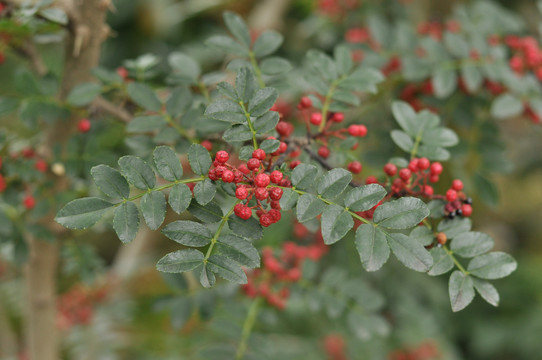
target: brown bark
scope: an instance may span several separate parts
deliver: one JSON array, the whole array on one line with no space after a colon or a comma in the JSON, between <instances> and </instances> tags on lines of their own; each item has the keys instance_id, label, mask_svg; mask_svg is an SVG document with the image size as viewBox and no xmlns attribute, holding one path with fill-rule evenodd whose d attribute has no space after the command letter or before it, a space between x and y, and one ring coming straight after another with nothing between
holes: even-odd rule
<instances>
[{"instance_id":1,"label":"brown bark","mask_svg":"<svg viewBox=\"0 0 542 360\"><path fill-rule=\"evenodd\" d=\"M42 219L41 223L47 225L57 236L57 241L53 243L45 242L31 236L28 237L29 253L29 261L25 270L27 294L27 311L26 336L28 356L30 360L60 360L59 341L56 326L56 285L60 242L67 232L54 222L54 212ZM101 44L106 37L109 29L105 24L105 16L111 0L60 0L56 3L63 8L69 17L69 31L66 43L65 68L59 98L64 99L74 86L91 79L90 70L98 64ZM43 143L38 150L42 155L47 157L51 154L53 146L66 143L75 131L77 120L73 119L67 124L56 124L46 130ZM58 192L65 191L70 186L67 178L61 175L55 179L56 185L53 191Z\"/></svg>"}]
</instances>

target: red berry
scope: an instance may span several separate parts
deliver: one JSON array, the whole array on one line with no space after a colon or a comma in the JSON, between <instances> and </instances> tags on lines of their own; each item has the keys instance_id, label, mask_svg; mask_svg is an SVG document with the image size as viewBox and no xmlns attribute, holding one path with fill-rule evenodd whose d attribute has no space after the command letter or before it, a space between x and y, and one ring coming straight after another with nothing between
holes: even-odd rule
<instances>
[{"instance_id":1,"label":"red berry","mask_svg":"<svg viewBox=\"0 0 542 360\"><path fill-rule=\"evenodd\" d=\"M266 158L266 154L264 150L260 149L253 150L252 157L260 160L264 160Z\"/></svg>"},{"instance_id":2,"label":"red berry","mask_svg":"<svg viewBox=\"0 0 542 360\"><path fill-rule=\"evenodd\" d=\"M88 132L91 128L91 123L88 119L84 118L85 119L81 119L78 124L78 128L79 132L84 133Z\"/></svg>"},{"instance_id":3,"label":"red berry","mask_svg":"<svg viewBox=\"0 0 542 360\"><path fill-rule=\"evenodd\" d=\"M35 206L35 200L33 196L32 195L28 195L23 199L23 203L26 209L30 210L34 208Z\"/></svg>"},{"instance_id":4,"label":"red berry","mask_svg":"<svg viewBox=\"0 0 542 360\"><path fill-rule=\"evenodd\" d=\"M270 200L280 200L283 194L283 190L282 189L277 187L272 187L269 193Z\"/></svg>"},{"instance_id":5,"label":"red berry","mask_svg":"<svg viewBox=\"0 0 542 360\"><path fill-rule=\"evenodd\" d=\"M412 173L411 172L408 168L404 168L399 171L399 176L403 181L407 182L410 178Z\"/></svg>"},{"instance_id":6,"label":"red berry","mask_svg":"<svg viewBox=\"0 0 542 360\"><path fill-rule=\"evenodd\" d=\"M362 165L361 163L357 161L353 161L348 164L348 170L353 173L356 174L360 173L362 170Z\"/></svg>"},{"instance_id":7,"label":"red berry","mask_svg":"<svg viewBox=\"0 0 542 360\"><path fill-rule=\"evenodd\" d=\"M215 158L219 163L226 163L229 159L229 154L225 151L221 150L217 152Z\"/></svg>"},{"instance_id":8,"label":"red berry","mask_svg":"<svg viewBox=\"0 0 542 360\"><path fill-rule=\"evenodd\" d=\"M269 216L270 214L274 221L274 222L278 222L281 218L281 212L275 209L271 209L269 212Z\"/></svg>"},{"instance_id":9,"label":"red berry","mask_svg":"<svg viewBox=\"0 0 542 360\"><path fill-rule=\"evenodd\" d=\"M257 159L253 158L252 158L247 161L247 165L248 169L253 170L258 169L261 163L261 161Z\"/></svg>"},{"instance_id":10,"label":"red berry","mask_svg":"<svg viewBox=\"0 0 542 360\"><path fill-rule=\"evenodd\" d=\"M244 164L242 164L237 167L237 169L243 174L247 175L251 172L250 171L246 165Z\"/></svg>"},{"instance_id":11,"label":"red berry","mask_svg":"<svg viewBox=\"0 0 542 360\"><path fill-rule=\"evenodd\" d=\"M330 154L330 149L325 146L321 146L318 150L318 155L325 159L326 158L328 158Z\"/></svg>"},{"instance_id":12,"label":"red berry","mask_svg":"<svg viewBox=\"0 0 542 360\"><path fill-rule=\"evenodd\" d=\"M462 215L466 217L470 217L472 213L472 206L468 204L464 204L461 206L462 214Z\"/></svg>"},{"instance_id":13,"label":"red berry","mask_svg":"<svg viewBox=\"0 0 542 360\"><path fill-rule=\"evenodd\" d=\"M298 166L301 162L300 160L295 160L291 162L289 166L291 168L289 169L293 169Z\"/></svg>"},{"instance_id":14,"label":"red berry","mask_svg":"<svg viewBox=\"0 0 542 360\"><path fill-rule=\"evenodd\" d=\"M277 133L281 136L286 137L290 136L294 129L293 125L290 123L283 121L281 121L277 124L276 129Z\"/></svg>"},{"instance_id":15,"label":"red berry","mask_svg":"<svg viewBox=\"0 0 542 360\"><path fill-rule=\"evenodd\" d=\"M41 159L40 159L36 161L35 165L35 169L42 173L46 172L48 167L47 162Z\"/></svg>"},{"instance_id":16,"label":"red berry","mask_svg":"<svg viewBox=\"0 0 542 360\"><path fill-rule=\"evenodd\" d=\"M272 216L268 213L264 213L260 218L260 224L265 227L267 227L273 224L274 220Z\"/></svg>"},{"instance_id":17,"label":"red berry","mask_svg":"<svg viewBox=\"0 0 542 360\"><path fill-rule=\"evenodd\" d=\"M451 188L454 190L459 191L461 191L463 188L463 184L461 180L457 179L453 180Z\"/></svg>"},{"instance_id":18,"label":"red berry","mask_svg":"<svg viewBox=\"0 0 542 360\"><path fill-rule=\"evenodd\" d=\"M128 76L128 72L126 68L122 67L118 67L116 70L117 74L123 79L126 79Z\"/></svg>"},{"instance_id":19,"label":"red berry","mask_svg":"<svg viewBox=\"0 0 542 360\"><path fill-rule=\"evenodd\" d=\"M366 179L366 184L374 184L378 183L378 181L376 177L374 176L368 176Z\"/></svg>"},{"instance_id":20,"label":"red berry","mask_svg":"<svg viewBox=\"0 0 542 360\"><path fill-rule=\"evenodd\" d=\"M34 149L30 148L26 148L21 151L22 156L26 158L30 158L34 157L35 153Z\"/></svg>"},{"instance_id":21,"label":"red berry","mask_svg":"<svg viewBox=\"0 0 542 360\"><path fill-rule=\"evenodd\" d=\"M266 174L260 173L262 174L258 174L255 178L254 183L257 187L265 187L269 185L270 181L270 177Z\"/></svg>"},{"instance_id":22,"label":"red berry","mask_svg":"<svg viewBox=\"0 0 542 360\"><path fill-rule=\"evenodd\" d=\"M222 180L225 182L229 183L233 182L234 178L235 178L234 173L230 170L225 170L222 175Z\"/></svg>"},{"instance_id":23,"label":"red berry","mask_svg":"<svg viewBox=\"0 0 542 360\"><path fill-rule=\"evenodd\" d=\"M268 198L269 194L268 190L264 187L259 187L257 188L256 188L254 193L256 198L257 199L261 201L262 201Z\"/></svg>"},{"instance_id":24,"label":"red berry","mask_svg":"<svg viewBox=\"0 0 542 360\"><path fill-rule=\"evenodd\" d=\"M429 177L429 181L433 183L435 183L439 181L439 176L437 175L432 175Z\"/></svg>"},{"instance_id":25,"label":"red berry","mask_svg":"<svg viewBox=\"0 0 542 360\"><path fill-rule=\"evenodd\" d=\"M213 170L215 170L215 174L220 178L221 178L225 170L227 170L227 168L223 166L218 166Z\"/></svg>"},{"instance_id":26,"label":"red berry","mask_svg":"<svg viewBox=\"0 0 542 360\"><path fill-rule=\"evenodd\" d=\"M323 122L322 121L323 118L321 113L312 113L310 119L311 124L318 126L319 125Z\"/></svg>"},{"instance_id":27,"label":"red berry","mask_svg":"<svg viewBox=\"0 0 542 360\"><path fill-rule=\"evenodd\" d=\"M299 268L293 268L288 271L288 277L290 281L298 281L301 277L302 274Z\"/></svg>"},{"instance_id":28,"label":"red berry","mask_svg":"<svg viewBox=\"0 0 542 360\"><path fill-rule=\"evenodd\" d=\"M274 170L270 175L270 181L275 184L280 184L283 178L283 173L277 170Z\"/></svg>"},{"instance_id":29,"label":"red berry","mask_svg":"<svg viewBox=\"0 0 542 360\"><path fill-rule=\"evenodd\" d=\"M442 165L438 162L434 162L430 167L430 174L433 175L439 175L442 173L443 169Z\"/></svg>"},{"instance_id":30,"label":"red berry","mask_svg":"<svg viewBox=\"0 0 542 360\"><path fill-rule=\"evenodd\" d=\"M349 126L348 131L351 136L358 137L362 137L366 136L367 132L367 128L365 127L367 126L354 124Z\"/></svg>"},{"instance_id":31,"label":"red berry","mask_svg":"<svg viewBox=\"0 0 542 360\"><path fill-rule=\"evenodd\" d=\"M208 173L209 180L210 179L214 181L219 180L220 178L216 173L216 169L210 169Z\"/></svg>"},{"instance_id":32,"label":"red berry","mask_svg":"<svg viewBox=\"0 0 542 360\"><path fill-rule=\"evenodd\" d=\"M429 159L425 158L422 158L418 159L418 168L421 170L425 170L429 168L430 167L430 163Z\"/></svg>"},{"instance_id":33,"label":"red berry","mask_svg":"<svg viewBox=\"0 0 542 360\"><path fill-rule=\"evenodd\" d=\"M205 140L201 142L201 144L207 151L211 151L212 149L212 143L210 141L206 140Z\"/></svg>"},{"instance_id":34,"label":"red berry","mask_svg":"<svg viewBox=\"0 0 542 360\"><path fill-rule=\"evenodd\" d=\"M339 112L337 113L335 113L332 118L333 121L339 123L343 121L344 119L344 114Z\"/></svg>"},{"instance_id":35,"label":"red berry","mask_svg":"<svg viewBox=\"0 0 542 360\"><path fill-rule=\"evenodd\" d=\"M446 197L447 201L451 202L457 199L457 192L455 190L451 189L449 189L446 193Z\"/></svg>"},{"instance_id":36,"label":"red berry","mask_svg":"<svg viewBox=\"0 0 542 360\"><path fill-rule=\"evenodd\" d=\"M300 100L299 104L301 108L306 109L306 108L310 108L312 105L312 100L307 96L303 96Z\"/></svg>"},{"instance_id":37,"label":"red berry","mask_svg":"<svg viewBox=\"0 0 542 360\"><path fill-rule=\"evenodd\" d=\"M412 171L410 172L416 172L418 169L418 160L416 157L409 162L408 169Z\"/></svg>"},{"instance_id":38,"label":"red berry","mask_svg":"<svg viewBox=\"0 0 542 360\"><path fill-rule=\"evenodd\" d=\"M234 170L234 178L233 182L236 183L242 182L244 178L243 174L242 172L238 170Z\"/></svg>"},{"instance_id":39,"label":"red berry","mask_svg":"<svg viewBox=\"0 0 542 360\"><path fill-rule=\"evenodd\" d=\"M281 209L280 202L277 200L272 200L270 203L271 208L274 209L279 210Z\"/></svg>"},{"instance_id":40,"label":"red berry","mask_svg":"<svg viewBox=\"0 0 542 360\"><path fill-rule=\"evenodd\" d=\"M434 190L430 185L426 185L424 186L423 187L423 191L424 195L429 196L433 195L434 194Z\"/></svg>"},{"instance_id":41,"label":"red berry","mask_svg":"<svg viewBox=\"0 0 542 360\"><path fill-rule=\"evenodd\" d=\"M247 198L248 194L248 190L244 187L242 186L237 188L235 194L237 199L243 200Z\"/></svg>"},{"instance_id":42,"label":"red berry","mask_svg":"<svg viewBox=\"0 0 542 360\"><path fill-rule=\"evenodd\" d=\"M387 175L391 177L396 175L397 173L397 169L396 165L392 164L393 163L389 163L385 165L383 169L386 174Z\"/></svg>"},{"instance_id":43,"label":"red berry","mask_svg":"<svg viewBox=\"0 0 542 360\"><path fill-rule=\"evenodd\" d=\"M7 186L6 181L3 175L1 173L0 176L0 193L4 192Z\"/></svg>"}]
</instances>

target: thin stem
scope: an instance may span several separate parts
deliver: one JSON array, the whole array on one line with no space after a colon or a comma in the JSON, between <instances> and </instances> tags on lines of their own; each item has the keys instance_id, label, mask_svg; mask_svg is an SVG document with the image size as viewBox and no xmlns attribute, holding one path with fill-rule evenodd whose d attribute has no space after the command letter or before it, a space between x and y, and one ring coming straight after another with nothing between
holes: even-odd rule
<instances>
[{"instance_id":1,"label":"thin stem","mask_svg":"<svg viewBox=\"0 0 542 360\"><path fill-rule=\"evenodd\" d=\"M252 136L253 143L254 149L258 149L258 143L256 137L256 131L250 118L250 114L247 110L244 103L241 101L239 101L239 104L242 108L244 112L245 117L247 121L248 126L251 132Z\"/></svg>"},{"instance_id":2,"label":"thin stem","mask_svg":"<svg viewBox=\"0 0 542 360\"><path fill-rule=\"evenodd\" d=\"M339 83L343 80L344 76L344 75L339 78L333 81L326 95L323 106L322 107L322 121L319 127L319 131L321 132L324 130L327 120L327 115L329 108L331 104L332 97Z\"/></svg>"},{"instance_id":3,"label":"thin stem","mask_svg":"<svg viewBox=\"0 0 542 360\"><path fill-rule=\"evenodd\" d=\"M422 139L423 133L423 126L418 133L416 137L414 145L411 151L410 156L411 160L416 156L418 149Z\"/></svg>"},{"instance_id":4,"label":"thin stem","mask_svg":"<svg viewBox=\"0 0 542 360\"><path fill-rule=\"evenodd\" d=\"M260 88L264 88L265 86L265 84L263 80L261 70L258 65L254 54L253 51L250 51L249 54L250 61L255 73Z\"/></svg>"},{"instance_id":5,"label":"thin stem","mask_svg":"<svg viewBox=\"0 0 542 360\"><path fill-rule=\"evenodd\" d=\"M166 113L165 118L168 124L172 127L182 136L188 140L192 141L193 143L193 139L186 131L186 130L179 125L173 121L172 117L168 114L167 115Z\"/></svg>"},{"instance_id":6,"label":"thin stem","mask_svg":"<svg viewBox=\"0 0 542 360\"><path fill-rule=\"evenodd\" d=\"M230 209L227 214L223 216L220 224L212 239L209 247L205 255L204 259L204 263L208 260L212 253L212 251L218 239L223 228L227 222L229 218L233 212L235 207L235 205L237 205L239 201L237 201Z\"/></svg>"},{"instance_id":7,"label":"thin stem","mask_svg":"<svg viewBox=\"0 0 542 360\"><path fill-rule=\"evenodd\" d=\"M207 103L210 103L211 101L211 100L208 89L202 81L199 81L198 84L198 86L202 94L205 98Z\"/></svg>"},{"instance_id":8,"label":"thin stem","mask_svg":"<svg viewBox=\"0 0 542 360\"><path fill-rule=\"evenodd\" d=\"M460 271L466 275L469 275L469 273L461 264L453 254L453 250L452 252L446 245L442 245L443 249L445 250L447 254L452 260L456 266Z\"/></svg>"},{"instance_id":9,"label":"thin stem","mask_svg":"<svg viewBox=\"0 0 542 360\"><path fill-rule=\"evenodd\" d=\"M258 313L259 308L262 300L262 298L258 297L252 303L250 307L243 325L240 343L239 344L236 355L236 360L242 360L246 351L247 347L247 343L249 338Z\"/></svg>"},{"instance_id":10,"label":"thin stem","mask_svg":"<svg viewBox=\"0 0 542 360\"><path fill-rule=\"evenodd\" d=\"M146 191L131 197L127 198L126 198L122 201L114 205L116 207L125 203L131 201L138 199L142 197L147 193L157 191L161 191L172 187L178 184L184 184L194 182L199 182L204 180L205 178L204 176L200 176L202 177L179 180L175 181L157 188L149 189Z\"/></svg>"}]
</instances>

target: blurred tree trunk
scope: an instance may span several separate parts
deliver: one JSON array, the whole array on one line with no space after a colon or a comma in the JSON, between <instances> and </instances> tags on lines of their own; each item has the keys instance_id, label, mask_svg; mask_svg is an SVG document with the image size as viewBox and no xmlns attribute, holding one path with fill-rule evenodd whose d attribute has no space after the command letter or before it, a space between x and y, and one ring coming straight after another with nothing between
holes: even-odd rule
<instances>
[{"instance_id":1,"label":"blurred tree trunk","mask_svg":"<svg viewBox=\"0 0 542 360\"><path fill-rule=\"evenodd\" d=\"M67 236L67 231L54 222L54 214L57 210L54 204L52 212L42 219L41 223L49 227L57 237L56 242L46 242L32 236L28 237L29 253L29 260L25 272L27 297L28 301L26 329L26 336L28 356L30 360L60 360L59 341L56 326L57 307L56 302L57 274L60 244L63 237ZM90 70L98 64L101 44L108 34L108 28L105 24L105 16L110 4L110 0L58 0L57 5L62 7L67 14L69 19L66 47L65 65L60 93L60 98L64 99L74 86L90 79ZM53 146L64 145L76 130L77 119L71 119L70 123L50 125L44 135L44 140L38 150L49 159L52 152ZM63 174L57 174L53 191L57 193L69 190L69 179Z\"/></svg>"}]
</instances>

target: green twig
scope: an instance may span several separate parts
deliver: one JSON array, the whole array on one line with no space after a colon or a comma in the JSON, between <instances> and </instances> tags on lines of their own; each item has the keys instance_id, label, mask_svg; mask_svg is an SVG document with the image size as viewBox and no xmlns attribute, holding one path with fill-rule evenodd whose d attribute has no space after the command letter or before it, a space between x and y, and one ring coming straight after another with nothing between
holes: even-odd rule
<instances>
[{"instance_id":1,"label":"green twig","mask_svg":"<svg viewBox=\"0 0 542 360\"><path fill-rule=\"evenodd\" d=\"M264 88L265 86L265 84L262 77L262 73L261 70L258 65L254 54L253 51L250 51L249 54L250 61L255 73L260 88Z\"/></svg>"},{"instance_id":2,"label":"green twig","mask_svg":"<svg viewBox=\"0 0 542 360\"><path fill-rule=\"evenodd\" d=\"M443 249L445 250L447 254L452 260L456 266L460 271L466 275L469 275L469 273L461 264L453 254L453 250L452 252L446 245L442 245Z\"/></svg>"},{"instance_id":3,"label":"green twig","mask_svg":"<svg viewBox=\"0 0 542 360\"><path fill-rule=\"evenodd\" d=\"M254 149L258 149L258 144L256 136L256 131L254 127L250 117L250 113L247 110L244 103L241 101L239 101L239 104L243 110L247 123L252 135L252 138Z\"/></svg>"},{"instance_id":4,"label":"green twig","mask_svg":"<svg viewBox=\"0 0 542 360\"><path fill-rule=\"evenodd\" d=\"M210 246L209 247L205 255L204 260L204 264L208 260L212 253L212 251L224 227L232 213L233 213L235 205L236 205L240 202L238 200L230 209L227 214L223 216L218 228L215 233L215 234L211 240Z\"/></svg>"},{"instance_id":5,"label":"green twig","mask_svg":"<svg viewBox=\"0 0 542 360\"><path fill-rule=\"evenodd\" d=\"M118 203L114 205L115 207L134 200L138 199L142 197L147 193L153 192L156 191L161 191L172 187L178 184L183 184L202 181L206 178L204 176L200 176L202 177L179 180L175 181L157 188L149 189L146 191L132 197L126 198L121 202Z\"/></svg>"},{"instance_id":6,"label":"green twig","mask_svg":"<svg viewBox=\"0 0 542 360\"><path fill-rule=\"evenodd\" d=\"M262 300L262 298L258 297L252 303L247 314L247 316L244 322L241 335L241 339L237 351L235 360L242 360L246 351L247 347L247 343L249 338L258 313L259 308Z\"/></svg>"}]
</instances>

